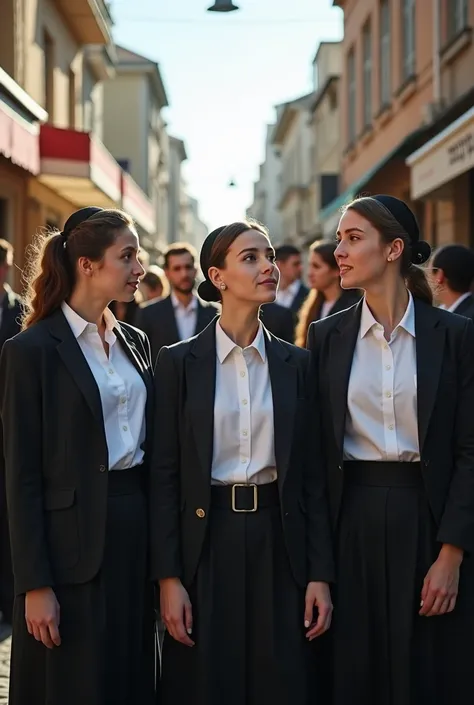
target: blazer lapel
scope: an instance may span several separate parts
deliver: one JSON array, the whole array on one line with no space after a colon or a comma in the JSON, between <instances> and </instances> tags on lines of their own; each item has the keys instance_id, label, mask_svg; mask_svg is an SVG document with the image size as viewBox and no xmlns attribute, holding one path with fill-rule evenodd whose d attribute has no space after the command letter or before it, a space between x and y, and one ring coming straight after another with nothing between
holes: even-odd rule
<instances>
[{"instance_id":1,"label":"blazer lapel","mask_svg":"<svg viewBox=\"0 0 474 705\"><path fill-rule=\"evenodd\" d=\"M198 334L199 332L203 331L209 322L209 320L206 314L206 308L201 304L199 300L198 301L196 321L196 325L194 335Z\"/></svg>"},{"instance_id":2,"label":"blazer lapel","mask_svg":"<svg viewBox=\"0 0 474 705\"><path fill-rule=\"evenodd\" d=\"M342 455L347 405L347 398L349 381L353 357L359 331L362 308L362 301L350 309L332 333L329 344L328 378L330 379L330 396L334 426L335 438L340 455Z\"/></svg>"},{"instance_id":3,"label":"blazer lapel","mask_svg":"<svg viewBox=\"0 0 474 705\"><path fill-rule=\"evenodd\" d=\"M213 452L215 384L216 372L216 352L215 325L211 325L197 337L185 362L185 378L192 428L201 467L208 481L211 473Z\"/></svg>"},{"instance_id":4,"label":"blazer lapel","mask_svg":"<svg viewBox=\"0 0 474 705\"><path fill-rule=\"evenodd\" d=\"M88 364L72 331L63 313L60 310L54 314L48 320L50 332L58 341L57 350L62 360L84 397L98 423L104 426L102 407L99 390Z\"/></svg>"},{"instance_id":5,"label":"blazer lapel","mask_svg":"<svg viewBox=\"0 0 474 705\"><path fill-rule=\"evenodd\" d=\"M283 345L265 329L266 348L273 401L275 455L279 485L282 489L289 463L292 443L298 391L298 372L296 366L291 364L291 355L288 349Z\"/></svg>"},{"instance_id":6,"label":"blazer lapel","mask_svg":"<svg viewBox=\"0 0 474 705\"><path fill-rule=\"evenodd\" d=\"M446 331L436 315L436 309L415 299L415 316L417 387L418 429L420 451L422 453L437 393L443 358Z\"/></svg>"}]
</instances>

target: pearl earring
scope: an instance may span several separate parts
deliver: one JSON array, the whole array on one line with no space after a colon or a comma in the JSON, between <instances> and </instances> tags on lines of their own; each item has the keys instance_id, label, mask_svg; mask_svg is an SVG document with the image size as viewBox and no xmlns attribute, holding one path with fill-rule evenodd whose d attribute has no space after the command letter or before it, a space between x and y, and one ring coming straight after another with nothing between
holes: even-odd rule
<instances>
[{"instance_id":1,"label":"pearl earring","mask_svg":"<svg viewBox=\"0 0 474 705\"><path fill-rule=\"evenodd\" d=\"M220 285L220 289L222 290L226 290L226 288L227 288L225 283L221 283Z\"/></svg>"},{"instance_id":2,"label":"pearl earring","mask_svg":"<svg viewBox=\"0 0 474 705\"><path fill-rule=\"evenodd\" d=\"M387 259L388 262L391 262L392 260L391 256L390 258L389 256Z\"/></svg>"}]
</instances>

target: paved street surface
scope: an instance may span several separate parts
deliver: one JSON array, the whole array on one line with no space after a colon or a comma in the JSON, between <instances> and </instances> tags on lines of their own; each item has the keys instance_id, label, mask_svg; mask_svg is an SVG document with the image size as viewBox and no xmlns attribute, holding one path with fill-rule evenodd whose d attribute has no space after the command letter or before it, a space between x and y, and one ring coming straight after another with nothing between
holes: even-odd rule
<instances>
[{"instance_id":1,"label":"paved street surface","mask_svg":"<svg viewBox=\"0 0 474 705\"><path fill-rule=\"evenodd\" d=\"M10 638L0 642L0 705L8 705L8 680L9 668L10 646Z\"/></svg>"}]
</instances>

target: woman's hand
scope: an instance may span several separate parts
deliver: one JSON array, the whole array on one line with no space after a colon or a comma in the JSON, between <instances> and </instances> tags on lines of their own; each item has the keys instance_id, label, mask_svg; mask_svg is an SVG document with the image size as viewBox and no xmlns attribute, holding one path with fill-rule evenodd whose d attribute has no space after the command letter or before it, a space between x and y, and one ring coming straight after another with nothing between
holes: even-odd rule
<instances>
[{"instance_id":1,"label":"woman's hand","mask_svg":"<svg viewBox=\"0 0 474 705\"><path fill-rule=\"evenodd\" d=\"M192 606L187 592L178 578L169 578L160 581L160 597L161 617L168 631L175 640L187 646L192 647L194 643L189 636L192 632L193 621L192 614Z\"/></svg>"},{"instance_id":2,"label":"woman's hand","mask_svg":"<svg viewBox=\"0 0 474 705\"><path fill-rule=\"evenodd\" d=\"M428 617L446 614L454 610L457 598L461 563L463 559L463 550L445 543L442 548L438 557L429 570L425 578L421 594L421 608L419 614Z\"/></svg>"},{"instance_id":3,"label":"woman's hand","mask_svg":"<svg viewBox=\"0 0 474 705\"><path fill-rule=\"evenodd\" d=\"M307 586L305 600L305 615L304 613L305 626L308 630L306 637L311 641L328 630L331 624L333 607L329 587L327 583L321 582L310 582ZM318 616L316 624L313 623L313 611L315 606L318 611Z\"/></svg>"},{"instance_id":4,"label":"woman's hand","mask_svg":"<svg viewBox=\"0 0 474 705\"><path fill-rule=\"evenodd\" d=\"M61 640L59 632L60 616L60 607L55 594L51 587L46 587L27 592L25 598L25 617L28 631L37 641L41 641L47 648L51 649L55 646L60 646Z\"/></svg>"}]
</instances>

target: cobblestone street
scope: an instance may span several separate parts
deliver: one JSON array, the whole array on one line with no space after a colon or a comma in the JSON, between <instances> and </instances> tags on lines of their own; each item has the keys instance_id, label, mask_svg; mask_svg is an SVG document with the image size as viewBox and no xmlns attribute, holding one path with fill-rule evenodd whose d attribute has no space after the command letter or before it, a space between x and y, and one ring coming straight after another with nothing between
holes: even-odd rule
<instances>
[{"instance_id":1,"label":"cobblestone street","mask_svg":"<svg viewBox=\"0 0 474 705\"><path fill-rule=\"evenodd\" d=\"M9 670L10 648L10 638L0 642L0 705L8 705L8 678Z\"/></svg>"}]
</instances>

